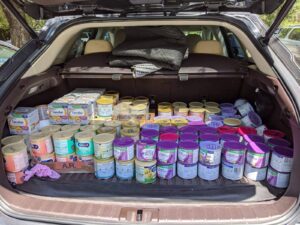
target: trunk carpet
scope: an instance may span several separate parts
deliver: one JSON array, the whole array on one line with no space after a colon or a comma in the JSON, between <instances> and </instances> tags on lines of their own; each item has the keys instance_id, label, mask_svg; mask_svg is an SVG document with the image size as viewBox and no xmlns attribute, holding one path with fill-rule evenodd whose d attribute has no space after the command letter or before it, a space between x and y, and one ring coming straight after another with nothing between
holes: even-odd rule
<instances>
[{"instance_id":1,"label":"trunk carpet","mask_svg":"<svg viewBox=\"0 0 300 225\"><path fill-rule=\"evenodd\" d=\"M138 183L134 180L130 181L123 181L119 180L115 177L107 180L99 180L92 174L68 173L70 174L63 174L59 180L54 181L47 179L33 178L28 182L21 185L17 185L16 189L23 192L44 196L59 197L71 197L78 198L82 197L91 198L107 197L124 198L148 199L161 201L165 199L172 200L209 201L228 201L232 202L249 201L263 201L277 198L284 194L284 190L270 187L266 182L254 182L244 178L238 181L227 180L220 176L216 181L207 181L197 178L190 180L184 180L178 177L168 180L157 179L156 183L150 184L142 184Z\"/></svg>"}]
</instances>

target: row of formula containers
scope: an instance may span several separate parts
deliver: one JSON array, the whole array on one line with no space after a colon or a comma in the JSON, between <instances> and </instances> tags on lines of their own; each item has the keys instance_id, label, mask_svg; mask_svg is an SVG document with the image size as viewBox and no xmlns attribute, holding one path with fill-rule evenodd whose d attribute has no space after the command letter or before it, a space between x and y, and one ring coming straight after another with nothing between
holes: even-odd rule
<instances>
[{"instance_id":1,"label":"row of formula containers","mask_svg":"<svg viewBox=\"0 0 300 225\"><path fill-rule=\"evenodd\" d=\"M105 89L82 88L78 88L62 97L53 101L53 102L48 105L48 113L51 124L82 124L84 125L89 124L90 120L95 117L97 109L96 102L99 97L104 93Z\"/></svg>"}]
</instances>

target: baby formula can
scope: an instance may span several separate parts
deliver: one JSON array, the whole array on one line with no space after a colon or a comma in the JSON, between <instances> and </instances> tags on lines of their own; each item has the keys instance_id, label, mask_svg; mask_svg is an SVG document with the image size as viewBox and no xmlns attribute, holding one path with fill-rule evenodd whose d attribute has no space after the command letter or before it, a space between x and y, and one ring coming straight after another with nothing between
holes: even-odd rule
<instances>
[{"instance_id":1,"label":"baby formula can","mask_svg":"<svg viewBox=\"0 0 300 225\"><path fill-rule=\"evenodd\" d=\"M178 134L174 133L162 133L160 136L160 141L165 141L178 142L179 136Z\"/></svg>"},{"instance_id":2,"label":"baby formula can","mask_svg":"<svg viewBox=\"0 0 300 225\"><path fill-rule=\"evenodd\" d=\"M193 134L197 135L198 133L198 128L196 126L188 125L186 126L184 126L179 129L180 134L188 133L189 134Z\"/></svg>"},{"instance_id":3,"label":"baby formula can","mask_svg":"<svg viewBox=\"0 0 300 225\"><path fill-rule=\"evenodd\" d=\"M139 128L124 128L122 129L121 130L121 137L128 137L133 139L134 141L135 142L139 140Z\"/></svg>"},{"instance_id":4,"label":"baby formula can","mask_svg":"<svg viewBox=\"0 0 300 225\"><path fill-rule=\"evenodd\" d=\"M24 182L24 178L25 176L24 171L21 171L17 172L7 172L7 177L10 183L15 184L23 184Z\"/></svg>"},{"instance_id":5,"label":"baby formula can","mask_svg":"<svg viewBox=\"0 0 300 225\"><path fill-rule=\"evenodd\" d=\"M41 130L42 133L48 133L52 135L53 134L60 131L61 130L61 126L59 125L48 125L50 126L43 127Z\"/></svg>"},{"instance_id":6,"label":"baby formula can","mask_svg":"<svg viewBox=\"0 0 300 225\"><path fill-rule=\"evenodd\" d=\"M90 155L82 156L78 155L77 157L77 161L85 162L89 162L93 160L94 159L94 155Z\"/></svg>"},{"instance_id":7,"label":"baby formula can","mask_svg":"<svg viewBox=\"0 0 300 225\"><path fill-rule=\"evenodd\" d=\"M234 103L234 107L236 108L248 102L246 99L241 98L237 99Z\"/></svg>"},{"instance_id":8,"label":"baby formula can","mask_svg":"<svg viewBox=\"0 0 300 225\"><path fill-rule=\"evenodd\" d=\"M129 180L133 179L134 175L134 160L124 161L122 161L116 160L116 176L121 180Z\"/></svg>"},{"instance_id":9,"label":"baby formula can","mask_svg":"<svg viewBox=\"0 0 300 225\"><path fill-rule=\"evenodd\" d=\"M218 134L206 133L201 133L199 137L200 141L200 144L204 142L219 143L220 136Z\"/></svg>"},{"instance_id":10,"label":"baby formula can","mask_svg":"<svg viewBox=\"0 0 300 225\"><path fill-rule=\"evenodd\" d=\"M248 163L246 163L245 166L244 175L251 180L256 181L261 181L265 179L266 177L267 171L267 167L260 168L256 168L252 166Z\"/></svg>"},{"instance_id":11,"label":"baby formula can","mask_svg":"<svg viewBox=\"0 0 300 225\"><path fill-rule=\"evenodd\" d=\"M190 141L198 143L198 135L191 133L184 133L180 135L180 141Z\"/></svg>"},{"instance_id":12,"label":"baby formula can","mask_svg":"<svg viewBox=\"0 0 300 225\"><path fill-rule=\"evenodd\" d=\"M197 126L197 129L201 136L201 134L216 134L218 133L218 129L216 128L210 127L206 125L199 125L201 126Z\"/></svg>"},{"instance_id":13,"label":"baby formula can","mask_svg":"<svg viewBox=\"0 0 300 225\"><path fill-rule=\"evenodd\" d=\"M210 142L201 142L200 145L200 149L199 160L202 164L207 165L216 165L220 164L221 160L222 145L218 143Z\"/></svg>"},{"instance_id":14,"label":"baby formula can","mask_svg":"<svg viewBox=\"0 0 300 225\"><path fill-rule=\"evenodd\" d=\"M99 159L107 159L112 157L113 155L113 146L114 134L104 133L103 134L99 134L95 136L94 136L93 140L94 146L94 153L96 158Z\"/></svg>"},{"instance_id":15,"label":"baby formula can","mask_svg":"<svg viewBox=\"0 0 300 225\"><path fill-rule=\"evenodd\" d=\"M177 163L177 173L180 178L185 179L194 179L197 175L197 163L191 164L186 164L179 161Z\"/></svg>"},{"instance_id":16,"label":"baby formula can","mask_svg":"<svg viewBox=\"0 0 300 225\"><path fill-rule=\"evenodd\" d=\"M116 160L124 161L128 161L133 159L134 157L134 141L132 138L126 137L121 137L123 138L118 138L114 140L113 145L114 156Z\"/></svg>"},{"instance_id":17,"label":"baby formula can","mask_svg":"<svg viewBox=\"0 0 300 225\"><path fill-rule=\"evenodd\" d=\"M136 173L136 180L140 183L146 184L150 183L154 183L156 181L157 169L156 164L156 160L155 160L148 162L144 162L136 160L135 159Z\"/></svg>"},{"instance_id":18,"label":"baby formula can","mask_svg":"<svg viewBox=\"0 0 300 225\"><path fill-rule=\"evenodd\" d=\"M159 124L147 123L142 126L142 130L150 129L153 130L159 131L160 129L160 128Z\"/></svg>"},{"instance_id":19,"label":"baby formula can","mask_svg":"<svg viewBox=\"0 0 300 225\"><path fill-rule=\"evenodd\" d=\"M233 164L228 162L224 160L223 159L222 166L222 176L227 179L232 180L238 180L242 179L243 175L244 168L244 164Z\"/></svg>"},{"instance_id":20,"label":"baby formula can","mask_svg":"<svg viewBox=\"0 0 300 225\"><path fill-rule=\"evenodd\" d=\"M221 113L224 118L228 118L234 116L237 112L237 110L233 108L225 107L226 108L221 108Z\"/></svg>"},{"instance_id":21,"label":"baby formula can","mask_svg":"<svg viewBox=\"0 0 300 225\"><path fill-rule=\"evenodd\" d=\"M279 172L291 172L292 168L293 160L293 149L286 147L277 146L273 148L270 165L272 168Z\"/></svg>"},{"instance_id":22,"label":"baby formula can","mask_svg":"<svg viewBox=\"0 0 300 225\"><path fill-rule=\"evenodd\" d=\"M212 119L211 117L215 115L216 115L220 114L221 110L220 108L216 107L210 107L206 106L205 119L206 122L213 120Z\"/></svg>"},{"instance_id":23,"label":"baby formula can","mask_svg":"<svg viewBox=\"0 0 300 225\"><path fill-rule=\"evenodd\" d=\"M241 120L236 118L225 118L223 121L224 125L232 127L239 127L241 124Z\"/></svg>"},{"instance_id":24,"label":"baby formula can","mask_svg":"<svg viewBox=\"0 0 300 225\"><path fill-rule=\"evenodd\" d=\"M141 140L136 143L136 156L137 160L142 161L152 161L156 159L156 142L152 140Z\"/></svg>"},{"instance_id":25,"label":"baby formula can","mask_svg":"<svg viewBox=\"0 0 300 225\"><path fill-rule=\"evenodd\" d=\"M219 175L219 165L205 165L199 162L198 165L198 174L199 178L210 181L218 179Z\"/></svg>"},{"instance_id":26,"label":"baby formula can","mask_svg":"<svg viewBox=\"0 0 300 225\"><path fill-rule=\"evenodd\" d=\"M102 179L108 179L113 177L115 172L115 166L114 159L112 158L108 158L110 159L105 159L101 160L97 159L94 159L95 175L97 178Z\"/></svg>"},{"instance_id":27,"label":"baby formula can","mask_svg":"<svg viewBox=\"0 0 300 225\"><path fill-rule=\"evenodd\" d=\"M237 134L223 133L225 134L221 134L220 137L220 144L223 146L225 142L232 141L236 142L240 142L241 137Z\"/></svg>"},{"instance_id":28,"label":"baby formula can","mask_svg":"<svg viewBox=\"0 0 300 225\"><path fill-rule=\"evenodd\" d=\"M156 141L158 141L159 137L159 132L155 130L149 129L143 129L141 132L141 140L150 139Z\"/></svg>"},{"instance_id":29,"label":"baby formula can","mask_svg":"<svg viewBox=\"0 0 300 225\"><path fill-rule=\"evenodd\" d=\"M242 117L246 116L249 112L254 112L254 110L252 106L249 102L247 102L238 106L236 106L237 109Z\"/></svg>"},{"instance_id":30,"label":"baby formula can","mask_svg":"<svg viewBox=\"0 0 300 225\"><path fill-rule=\"evenodd\" d=\"M162 179L172 179L176 174L176 163L172 163L174 164L158 164L157 167L157 176Z\"/></svg>"},{"instance_id":31,"label":"baby formula can","mask_svg":"<svg viewBox=\"0 0 300 225\"><path fill-rule=\"evenodd\" d=\"M217 129L220 134L237 134L238 129L235 127L226 126L223 126L218 128Z\"/></svg>"},{"instance_id":32,"label":"baby formula can","mask_svg":"<svg viewBox=\"0 0 300 225\"><path fill-rule=\"evenodd\" d=\"M230 103L226 103L228 102L224 103L220 103L219 106L221 109L228 108L234 108L234 104Z\"/></svg>"},{"instance_id":33,"label":"baby formula can","mask_svg":"<svg viewBox=\"0 0 300 225\"><path fill-rule=\"evenodd\" d=\"M2 148L2 152L4 156L5 161L5 165L6 171L11 172L18 172L27 168L29 164L28 156L27 151L27 147L25 144L21 143L14 143L16 144L11 144L7 145Z\"/></svg>"},{"instance_id":34,"label":"baby formula can","mask_svg":"<svg viewBox=\"0 0 300 225\"><path fill-rule=\"evenodd\" d=\"M78 124L71 124L69 125L65 125L61 127L61 131L69 131L74 133L72 134L79 132L80 128L80 125Z\"/></svg>"},{"instance_id":35,"label":"baby formula can","mask_svg":"<svg viewBox=\"0 0 300 225\"><path fill-rule=\"evenodd\" d=\"M73 152L72 154L64 155L57 155L56 153L56 161L59 162L72 162L77 161L77 157Z\"/></svg>"},{"instance_id":36,"label":"baby formula can","mask_svg":"<svg viewBox=\"0 0 300 225\"><path fill-rule=\"evenodd\" d=\"M201 121L204 121L205 119L205 115L206 109L202 107L200 107L192 106L194 107L190 107L189 110L189 116L193 116L197 117L201 119Z\"/></svg>"},{"instance_id":37,"label":"baby formula can","mask_svg":"<svg viewBox=\"0 0 300 225\"><path fill-rule=\"evenodd\" d=\"M286 134L278 130L274 130L266 129L265 131L264 129L263 135L265 139L266 143L270 138L284 138L285 135Z\"/></svg>"},{"instance_id":38,"label":"baby formula can","mask_svg":"<svg viewBox=\"0 0 300 225\"><path fill-rule=\"evenodd\" d=\"M256 168L262 168L267 166L269 162L269 158L270 152L271 151L270 147L262 143L258 143L252 142L247 147L246 159L247 163Z\"/></svg>"},{"instance_id":39,"label":"baby formula can","mask_svg":"<svg viewBox=\"0 0 300 225\"><path fill-rule=\"evenodd\" d=\"M73 132L71 131L61 131L54 134L53 135L53 141L54 145L55 153L59 155L66 155L74 153L75 149L74 141L73 136Z\"/></svg>"},{"instance_id":40,"label":"baby formula can","mask_svg":"<svg viewBox=\"0 0 300 225\"><path fill-rule=\"evenodd\" d=\"M257 134L257 130L256 129L252 127L240 126L238 129L238 133L242 136L246 135L255 134L253 135Z\"/></svg>"},{"instance_id":41,"label":"baby formula can","mask_svg":"<svg viewBox=\"0 0 300 225\"><path fill-rule=\"evenodd\" d=\"M99 129L100 125L96 124L91 124L89 125L84 125L80 127L80 131L83 131L81 132L86 131L92 131L96 133L96 130Z\"/></svg>"},{"instance_id":42,"label":"baby formula can","mask_svg":"<svg viewBox=\"0 0 300 225\"><path fill-rule=\"evenodd\" d=\"M177 134L178 132L178 130L176 126L163 126L160 128L160 132L161 134L166 133L173 133Z\"/></svg>"},{"instance_id":43,"label":"baby formula can","mask_svg":"<svg viewBox=\"0 0 300 225\"><path fill-rule=\"evenodd\" d=\"M204 106L207 107L219 107L219 103L211 101L208 101L204 103Z\"/></svg>"},{"instance_id":44,"label":"baby formula can","mask_svg":"<svg viewBox=\"0 0 300 225\"><path fill-rule=\"evenodd\" d=\"M41 133L37 133L30 136L31 151L34 157L35 156L40 156L52 153L53 151L53 146L51 136L48 134Z\"/></svg>"},{"instance_id":45,"label":"baby formula can","mask_svg":"<svg viewBox=\"0 0 300 225\"><path fill-rule=\"evenodd\" d=\"M189 112L189 108L180 106L175 106L173 112L174 110L174 115L177 116L184 116L184 117L188 116Z\"/></svg>"},{"instance_id":46,"label":"baby formula can","mask_svg":"<svg viewBox=\"0 0 300 225\"><path fill-rule=\"evenodd\" d=\"M254 134L247 134L249 135L244 135L243 138L244 144L247 145L250 143L265 143L264 138L261 136Z\"/></svg>"},{"instance_id":47,"label":"baby formula can","mask_svg":"<svg viewBox=\"0 0 300 225\"><path fill-rule=\"evenodd\" d=\"M197 143L192 141L183 141L179 143L178 148L178 160L184 163L185 164L193 164L198 162L199 152L199 148Z\"/></svg>"},{"instance_id":48,"label":"baby formula can","mask_svg":"<svg viewBox=\"0 0 300 225\"><path fill-rule=\"evenodd\" d=\"M269 140L268 138L267 144L272 148L276 146L289 147L291 146L291 144L288 140L281 138L270 138Z\"/></svg>"},{"instance_id":49,"label":"baby formula can","mask_svg":"<svg viewBox=\"0 0 300 225\"><path fill-rule=\"evenodd\" d=\"M115 135L113 136L116 137L116 129L112 127L99 127L101 128L97 129L96 133L99 134L107 133Z\"/></svg>"},{"instance_id":50,"label":"baby formula can","mask_svg":"<svg viewBox=\"0 0 300 225\"><path fill-rule=\"evenodd\" d=\"M94 153L93 136L94 138L95 134L93 131L83 131L85 132L80 132L76 134L75 133L75 138L76 154L80 156L84 156L93 155Z\"/></svg>"},{"instance_id":51,"label":"baby formula can","mask_svg":"<svg viewBox=\"0 0 300 225\"><path fill-rule=\"evenodd\" d=\"M237 142L225 142L223 146L223 154L224 158L227 162L231 164L235 164L244 165L245 159L246 147L244 144Z\"/></svg>"},{"instance_id":52,"label":"baby formula can","mask_svg":"<svg viewBox=\"0 0 300 225\"><path fill-rule=\"evenodd\" d=\"M103 95L97 101L97 106L98 116L102 118L108 118L112 117L113 112L113 108L114 102L113 96L109 96Z\"/></svg>"},{"instance_id":53,"label":"baby formula can","mask_svg":"<svg viewBox=\"0 0 300 225\"><path fill-rule=\"evenodd\" d=\"M104 126L107 127L112 127L116 129L116 136L119 137L120 137L121 133L120 135L121 127L121 122L116 120L112 120L114 121L108 121L104 123Z\"/></svg>"},{"instance_id":54,"label":"baby formula can","mask_svg":"<svg viewBox=\"0 0 300 225\"><path fill-rule=\"evenodd\" d=\"M193 101L195 102L190 102L189 105L190 108L193 107L203 108L204 106L205 105L201 102L199 102Z\"/></svg>"},{"instance_id":55,"label":"baby formula can","mask_svg":"<svg viewBox=\"0 0 300 225\"><path fill-rule=\"evenodd\" d=\"M165 141L161 141L157 143L157 158L159 163L162 164L172 164L176 162L177 160L177 143L175 142Z\"/></svg>"},{"instance_id":56,"label":"baby formula can","mask_svg":"<svg viewBox=\"0 0 300 225\"><path fill-rule=\"evenodd\" d=\"M245 126L253 127L255 128L260 126L261 124L262 126L262 121L259 115L256 113L252 111L250 112L245 116L241 119L241 123Z\"/></svg>"},{"instance_id":57,"label":"baby formula can","mask_svg":"<svg viewBox=\"0 0 300 225\"><path fill-rule=\"evenodd\" d=\"M270 185L279 188L287 188L289 183L290 177L290 173L283 172L279 172L270 166L268 167L267 176L267 180Z\"/></svg>"},{"instance_id":58,"label":"baby formula can","mask_svg":"<svg viewBox=\"0 0 300 225\"><path fill-rule=\"evenodd\" d=\"M173 108L180 107L187 107L187 104L183 102L173 102L172 105Z\"/></svg>"},{"instance_id":59,"label":"baby formula can","mask_svg":"<svg viewBox=\"0 0 300 225\"><path fill-rule=\"evenodd\" d=\"M25 144L25 139L23 135L12 135L14 136L9 136L4 138L1 140L1 144L4 146L10 144L17 143L21 143Z\"/></svg>"},{"instance_id":60,"label":"baby formula can","mask_svg":"<svg viewBox=\"0 0 300 225\"><path fill-rule=\"evenodd\" d=\"M216 120L212 120L207 122L206 123L208 127L218 128L223 126L223 122L221 121Z\"/></svg>"},{"instance_id":61,"label":"baby formula can","mask_svg":"<svg viewBox=\"0 0 300 225\"><path fill-rule=\"evenodd\" d=\"M45 162L53 162L55 161L55 157L54 153L49 153L51 154L47 154L39 156L34 157L35 160L40 163Z\"/></svg>"}]
</instances>

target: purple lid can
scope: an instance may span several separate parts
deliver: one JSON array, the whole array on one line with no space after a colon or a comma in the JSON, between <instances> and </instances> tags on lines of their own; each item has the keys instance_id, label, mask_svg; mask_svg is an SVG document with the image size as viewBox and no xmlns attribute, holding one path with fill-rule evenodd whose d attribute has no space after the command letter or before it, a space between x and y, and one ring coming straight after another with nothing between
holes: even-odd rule
<instances>
[{"instance_id":1,"label":"purple lid can","mask_svg":"<svg viewBox=\"0 0 300 225\"><path fill-rule=\"evenodd\" d=\"M261 143L250 142L247 146L246 160L252 167L259 168L263 168L267 166L269 162L269 158L271 149L268 145Z\"/></svg>"},{"instance_id":2,"label":"purple lid can","mask_svg":"<svg viewBox=\"0 0 300 225\"><path fill-rule=\"evenodd\" d=\"M199 147L197 143L192 141L183 141L179 143L178 148L178 160L186 164L193 164L198 162L199 152Z\"/></svg>"},{"instance_id":3,"label":"purple lid can","mask_svg":"<svg viewBox=\"0 0 300 225\"><path fill-rule=\"evenodd\" d=\"M160 130L161 135L163 133L176 133L177 135L178 131L178 130L176 126L162 126Z\"/></svg>"},{"instance_id":4,"label":"purple lid can","mask_svg":"<svg viewBox=\"0 0 300 225\"><path fill-rule=\"evenodd\" d=\"M114 140L113 143L114 156L116 160L124 161L128 161L133 159L134 157L134 141L132 138L126 137L122 137Z\"/></svg>"},{"instance_id":5,"label":"purple lid can","mask_svg":"<svg viewBox=\"0 0 300 225\"><path fill-rule=\"evenodd\" d=\"M157 130L158 132L160 128L160 125L159 124L149 123L148 124L144 124L142 127L143 131L145 129Z\"/></svg>"},{"instance_id":6,"label":"purple lid can","mask_svg":"<svg viewBox=\"0 0 300 225\"><path fill-rule=\"evenodd\" d=\"M221 154L222 148L221 144L213 142L201 142L200 145L200 151L199 160L202 164L207 165L219 165L221 161Z\"/></svg>"},{"instance_id":7,"label":"purple lid can","mask_svg":"<svg viewBox=\"0 0 300 225\"><path fill-rule=\"evenodd\" d=\"M281 138L272 138L268 139L267 143L271 148L272 146L272 148L276 146L289 147L291 146L291 144L288 140Z\"/></svg>"},{"instance_id":8,"label":"purple lid can","mask_svg":"<svg viewBox=\"0 0 300 225\"><path fill-rule=\"evenodd\" d=\"M234 108L234 104L230 103L220 103L219 107L222 109L225 108Z\"/></svg>"},{"instance_id":9,"label":"purple lid can","mask_svg":"<svg viewBox=\"0 0 300 225\"><path fill-rule=\"evenodd\" d=\"M293 149L289 148L290 147L275 146L273 149L270 163L271 167L280 172L290 172L292 171L293 161Z\"/></svg>"},{"instance_id":10,"label":"purple lid can","mask_svg":"<svg viewBox=\"0 0 300 225\"><path fill-rule=\"evenodd\" d=\"M198 142L198 135L191 133L184 133L180 135L180 141L191 141Z\"/></svg>"},{"instance_id":11,"label":"purple lid can","mask_svg":"<svg viewBox=\"0 0 300 225\"><path fill-rule=\"evenodd\" d=\"M209 121L206 123L208 127L216 128L221 127L223 126L223 122L221 121L216 120L213 120Z\"/></svg>"},{"instance_id":12,"label":"purple lid can","mask_svg":"<svg viewBox=\"0 0 300 225\"><path fill-rule=\"evenodd\" d=\"M244 164L245 160L246 147L243 143L230 141L229 142L225 142L223 146L223 152L224 160L229 163L233 164L237 164L241 165Z\"/></svg>"},{"instance_id":13,"label":"purple lid can","mask_svg":"<svg viewBox=\"0 0 300 225\"><path fill-rule=\"evenodd\" d=\"M232 108L222 108L221 111L222 116L226 118L231 117L235 115L236 115L237 111L236 109Z\"/></svg>"},{"instance_id":14,"label":"purple lid can","mask_svg":"<svg viewBox=\"0 0 300 225\"><path fill-rule=\"evenodd\" d=\"M179 129L180 134L185 133L189 133L198 134L198 130L196 126L188 125L186 126L184 126Z\"/></svg>"},{"instance_id":15,"label":"purple lid can","mask_svg":"<svg viewBox=\"0 0 300 225\"><path fill-rule=\"evenodd\" d=\"M199 130L200 135L203 134L209 133L212 134L217 134L218 132L217 128L210 127L206 125L204 126L202 126L198 127L198 132Z\"/></svg>"},{"instance_id":16,"label":"purple lid can","mask_svg":"<svg viewBox=\"0 0 300 225\"><path fill-rule=\"evenodd\" d=\"M226 134L221 134L220 137L220 142L223 146L224 142L232 141L236 142L240 142L241 138L238 134L230 134L224 133Z\"/></svg>"},{"instance_id":17,"label":"purple lid can","mask_svg":"<svg viewBox=\"0 0 300 225\"><path fill-rule=\"evenodd\" d=\"M245 145L246 144L248 144L252 142L259 143L265 143L264 137L262 136L261 136L254 134L247 134L249 135L244 135L243 137Z\"/></svg>"},{"instance_id":18,"label":"purple lid can","mask_svg":"<svg viewBox=\"0 0 300 225\"><path fill-rule=\"evenodd\" d=\"M159 178L168 180L171 179L176 176L176 163L172 163L174 164L158 164L157 167L157 175Z\"/></svg>"},{"instance_id":19,"label":"purple lid can","mask_svg":"<svg viewBox=\"0 0 300 225\"><path fill-rule=\"evenodd\" d=\"M176 142L166 141L159 141L157 144L157 158L159 163L162 164L172 164L176 162L177 160L177 144Z\"/></svg>"},{"instance_id":20,"label":"purple lid can","mask_svg":"<svg viewBox=\"0 0 300 225\"><path fill-rule=\"evenodd\" d=\"M136 154L137 160L142 161L152 161L156 159L156 142L153 140L148 139L144 140L139 140L136 144Z\"/></svg>"},{"instance_id":21,"label":"purple lid can","mask_svg":"<svg viewBox=\"0 0 300 225\"><path fill-rule=\"evenodd\" d=\"M141 132L141 138L142 140L149 139L156 141L158 141L159 137L159 132L157 130L149 129L143 129Z\"/></svg>"},{"instance_id":22,"label":"purple lid can","mask_svg":"<svg viewBox=\"0 0 300 225\"><path fill-rule=\"evenodd\" d=\"M214 142L218 143L220 138L221 137L217 134L209 133L202 133L202 135L201 133L199 137L200 139L200 143L203 142Z\"/></svg>"},{"instance_id":23,"label":"purple lid can","mask_svg":"<svg viewBox=\"0 0 300 225\"><path fill-rule=\"evenodd\" d=\"M224 116L218 115L211 115L210 118L212 121L221 121L222 122L224 118L222 117Z\"/></svg>"}]
</instances>

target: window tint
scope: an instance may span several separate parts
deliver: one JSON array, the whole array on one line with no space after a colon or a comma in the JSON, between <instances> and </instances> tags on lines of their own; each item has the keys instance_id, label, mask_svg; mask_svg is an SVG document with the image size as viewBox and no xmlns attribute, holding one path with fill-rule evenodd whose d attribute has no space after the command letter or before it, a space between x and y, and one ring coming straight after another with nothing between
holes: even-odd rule
<instances>
[{"instance_id":1,"label":"window tint","mask_svg":"<svg viewBox=\"0 0 300 225\"><path fill-rule=\"evenodd\" d=\"M289 39L293 40L300 41L300 28L297 28L293 30L289 35Z\"/></svg>"},{"instance_id":2,"label":"window tint","mask_svg":"<svg viewBox=\"0 0 300 225\"><path fill-rule=\"evenodd\" d=\"M292 28L283 28L281 29L280 30L278 36L280 38L285 38L287 34L288 34L291 29Z\"/></svg>"}]
</instances>

